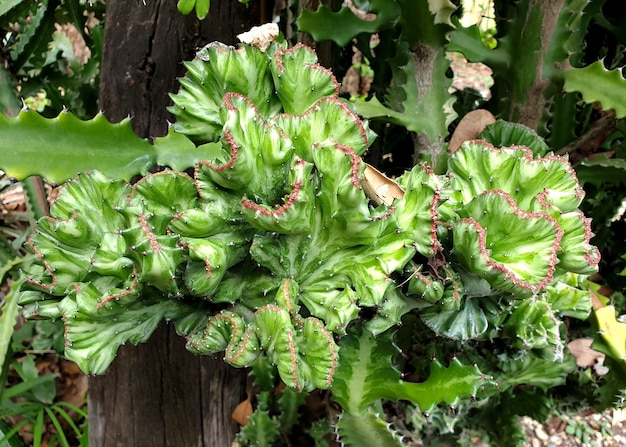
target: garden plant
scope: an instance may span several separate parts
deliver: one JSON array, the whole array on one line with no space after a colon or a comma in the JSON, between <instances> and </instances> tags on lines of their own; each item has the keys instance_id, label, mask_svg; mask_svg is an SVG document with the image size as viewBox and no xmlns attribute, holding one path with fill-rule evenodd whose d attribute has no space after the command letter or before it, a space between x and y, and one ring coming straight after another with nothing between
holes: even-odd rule
<instances>
[{"instance_id":1,"label":"garden plant","mask_svg":"<svg viewBox=\"0 0 626 447\"><path fill-rule=\"evenodd\" d=\"M581 210L585 193L568 158L553 154L555 130L546 141L538 135L539 121L523 124L497 120L453 150L445 151L449 124L454 120L445 53L451 10L419 11L424 35L411 35L409 2L370 2L379 18L368 25L342 16L355 29L336 43L343 45L365 33L384 32L400 22L398 60L384 103L375 98L351 103L339 97L339 84L331 71L318 64L315 52L307 46L274 41L266 46L209 44L190 62L170 108L176 119L168 135L150 143L133 135L129 120L113 125L100 115L82 122L66 111L51 120L26 109L15 118L0 117L3 139L22 143L4 155L0 168L19 180L36 174L62 187L47 217L40 218L28 243L29 253L6 301L16 313L18 302L25 317L64 322L64 354L87 373L104 374L122 344L145 342L163 319L174 325L193 353L212 355L223 352L224 360L235 367L250 367L258 390L254 411L238 438L240 445L279 445L297 423L296 411L315 390L327 390L336 408L307 429L319 446L335 437L347 445L405 445L413 438L432 438L483 427L495 446L522 439L514 417L527 411L540 418L544 408L527 405L534 392L544 396L576 375L576 363L566 347L576 330L584 331L591 318L601 331L595 346L607 354L613 382L588 381L605 406L615 405L620 395L624 339L612 305L593 311L591 275L597 273L601 253L592 243L591 221ZM395 179L388 179L362 160L383 128L362 117L381 118L412 131L416 164ZM430 84L413 76L428 70L411 64L417 48L432 55ZM322 9L300 19L302 29L336 16ZM43 137L54 161L36 157ZM472 41L457 34L450 39L455 50ZM109 146L120 148L119 157L109 157ZM568 57L548 48L551 57ZM505 118L520 121L514 112Z\"/></svg>"}]
</instances>

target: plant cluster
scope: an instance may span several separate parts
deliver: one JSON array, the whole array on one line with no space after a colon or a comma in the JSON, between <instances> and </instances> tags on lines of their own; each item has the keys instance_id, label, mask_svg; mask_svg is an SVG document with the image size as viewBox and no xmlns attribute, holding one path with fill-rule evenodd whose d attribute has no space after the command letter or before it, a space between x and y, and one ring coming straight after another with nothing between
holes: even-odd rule
<instances>
[{"instance_id":1,"label":"plant cluster","mask_svg":"<svg viewBox=\"0 0 626 447\"><path fill-rule=\"evenodd\" d=\"M224 351L224 360L235 366L274 370L281 381L298 392L329 388L343 412L336 425L340 439L349 444L402 445L400 432L385 423L374 410L384 400L412 402L421 414L441 414L441 404L461 410L524 383L558 385L572 368L564 350L563 317L586 319L591 309L590 295L582 281L595 270L600 257L590 242L590 223L578 209L584 194L567 160L546 153L546 146L525 128L498 122L450 156L446 173L438 176L426 165L419 164L393 182L375 183L361 157L374 137L368 126L337 94L338 84L330 71L319 66L310 47L274 44L265 52L245 44L236 49L216 43L205 47L188 66L179 93L173 95L174 133L165 139L188 140L206 157L195 164L194 176L170 169L146 176L134 184L92 170L67 181L46 218L40 219L29 244L35 261L24 268L19 299L26 316L64 321L66 355L89 373L104 373L121 344L145 342L162 319L172 320L192 351L206 355ZM270 433L262 423L275 420L258 415L258 430L246 429L246 433ZM14 122L17 129L30 119L24 111ZM408 372L422 377L417 383L401 379ZM412 360L403 363L397 354L400 346ZM116 128L99 118L90 126ZM514 143L529 140L528 148ZM269 402L256 408L266 412Z\"/></svg>"},{"instance_id":2,"label":"plant cluster","mask_svg":"<svg viewBox=\"0 0 626 447\"><path fill-rule=\"evenodd\" d=\"M544 419L555 390L575 382L582 402L611 406L622 396L626 332L612 305L593 309L588 275L598 272L600 253L591 243L592 225L580 208L602 218L596 241L615 273L623 263L612 244L619 227L623 162L621 121L603 146L607 156L572 165L548 147L576 155L595 134L590 102L596 100L622 117L625 110L601 86L624 89L621 75L584 59L592 40L586 30L597 23L610 35L622 39L598 2L567 2L560 10L543 11L541 2L519 1L514 8L497 4L496 15L513 18L495 29L496 46L483 46L478 28L458 28L451 3L371 0L333 11L325 7L302 13L297 25L319 40L332 39L341 47L355 42L374 72L373 96L348 103L339 97L337 81L309 47L272 44L266 51L243 44L237 50L215 42L197 54L173 99L176 122L169 134L151 144L134 136L128 121L113 126L101 116L83 123L67 112L49 120L25 110L15 119L0 118L4 170L18 179L37 174L64 186L48 217L39 219L19 281L7 297L2 316L8 321L17 314L17 297L26 316L64 322L65 354L89 373L104 373L121 344L145 342L162 319L172 321L192 352L211 355L223 351L225 361L237 367L251 367L257 384L256 409L238 438L241 445L276 445L293 434L294 412L314 389L329 389L340 411L316 422L306 433L320 444L334 431L348 445L404 445L410 437L439 438L483 427L494 444L508 445L523 438L515 420L521 413ZM446 51L456 51L492 67L496 84L488 106L498 117L527 124L530 128L499 121L446 152L448 130L463 106L451 92ZM390 150L404 134L411 136L415 160L427 160L390 181L361 160L372 146ZM593 347L606 354L610 373L602 380L578 369L565 343L593 332L586 319L598 333ZM179 11L205 16L210 2L180 0ZM607 68L619 67L619 52L608 52ZM49 141L50 158L39 158L41 140ZM377 15L371 21L357 17L355 7ZM147 175L153 164L170 168ZM114 159L103 143L119 150ZM593 193L585 204L583 186ZM396 419L385 410L393 402ZM618 284L618 274L606 278ZM620 309L619 293L612 301Z\"/></svg>"}]
</instances>

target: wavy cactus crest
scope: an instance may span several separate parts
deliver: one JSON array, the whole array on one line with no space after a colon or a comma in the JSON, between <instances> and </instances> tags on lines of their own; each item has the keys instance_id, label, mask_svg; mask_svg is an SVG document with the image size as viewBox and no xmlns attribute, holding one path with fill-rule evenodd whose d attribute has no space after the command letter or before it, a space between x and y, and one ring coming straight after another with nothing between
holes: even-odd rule
<instances>
[{"instance_id":1,"label":"wavy cactus crest","mask_svg":"<svg viewBox=\"0 0 626 447\"><path fill-rule=\"evenodd\" d=\"M429 257L437 250L435 223L440 182L428 168L419 165L403 177L404 196L389 206L372 206L362 187L365 166L361 159L373 136L366 125L337 94L337 82L329 71L318 65L314 51L302 45L287 49L274 43L266 52L245 45L235 49L212 43L191 63L171 110L177 116L176 131L185 134L198 145L221 143L210 158L197 163L194 178L172 170L150 175L132 186L122 181L110 181L96 171L69 181L52 208L51 218L41 220L31 244L37 260L28 272L22 303L32 315L65 319L67 340L66 354L88 372L103 373L121 343L145 341L161 319L173 319L179 332L187 336L189 350L209 355L225 350L225 360L236 366L250 366L262 355L276 365L283 382L299 390L330 387L340 354L334 338L342 336L364 307L374 309L367 325L378 333L398 323L411 304L399 292L392 277L418 252Z\"/></svg>"},{"instance_id":2,"label":"wavy cactus crest","mask_svg":"<svg viewBox=\"0 0 626 447\"><path fill-rule=\"evenodd\" d=\"M420 297L426 305L421 312L422 320L437 333L453 338L466 339L481 337L498 332L513 339L513 345L526 349L551 349L554 356L559 359L564 351L559 332L560 323L559 316L567 315L585 318L591 310L590 295L579 288L583 277L595 272L600 258L597 249L590 244L591 236L590 223L578 208L584 195L572 168L565 158L550 155L535 158L531 150L521 146L495 148L484 140L468 141L450 157L440 207L442 244L450 250L450 257L445 264L431 262L429 271L417 264L407 272L410 276L408 293Z\"/></svg>"}]
</instances>

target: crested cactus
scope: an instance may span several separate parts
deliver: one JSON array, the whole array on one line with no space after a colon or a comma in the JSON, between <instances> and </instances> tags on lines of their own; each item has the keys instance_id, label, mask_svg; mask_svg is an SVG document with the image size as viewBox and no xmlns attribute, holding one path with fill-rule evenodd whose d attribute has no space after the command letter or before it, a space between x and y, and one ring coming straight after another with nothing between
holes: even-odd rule
<instances>
[{"instance_id":1,"label":"crested cactus","mask_svg":"<svg viewBox=\"0 0 626 447\"><path fill-rule=\"evenodd\" d=\"M51 217L41 220L31 243L37 261L28 273L22 302L31 314L65 318L68 338L67 354L89 372L103 373L120 343L145 340L161 318L174 319L180 332L186 334L190 351L207 354L225 351L225 360L236 366L249 366L262 354L276 364L284 382L297 389L329 388L339 357L335 336L343 334L362 308L385 308L387 292L396 285L392 278L417 252L430 257L436 247L433 230L439 186L433 173L420 166L407 175L407 194L392 206L371 206L362 186L365 164L359 159L373 137L366 124L337 96L337 84L331 73L315 64L315 54L305 46L287 48L274 44L266 53L246 45L236 50L215 43L204 49L196 60L188 64L189 72L174 100L175 129L199 145L222 142L212 159L197 163L194 178L172 170L149 175L132 186L122 181L112 182L96 171L69 181L52 208ZM98 341L89 336L101 325L103 334L113 318L112 342L85 355ZM140 317L132 311L143 305L156 311L137 326L138 336L127 323ZM399 322L402 313L384 312L377 327L380 332ZM211 308L211 302L231 305L217 313L196 311ZM260 70L262 82L258 82L254 70Z\"/></svg>"},{"instance_id":2,"label":"crested cactus","mask_svg":"<svg viewBox=\"0 0 626 447\"><path fill-rule=\"evenodd\" d=\"M427 378L421 383L407 383L394 363L393 331L410 316L438 336L460 341L504 338L506 346L551 360L562 358L561 316L585 318L590 310L590 295L581 286L586 275L595 272L599 257L590 240L589 222L578 209L583 193L567 160L519 146L497 148L483 140L468 141L448 159L447 173L438 176L428 165L417 165L396 180L391 200L385 193L391 184L371 188L362 157L375 135L338 92L338 84L330 71L319 66L314 52L301 44L291 48L275 43L265 51L242 44L238 49L211 43L189 64L171 110L177 119L171 134L155 146L180 148L190 162L189 146L205 156L196 162L193 176L174 169L147 175L134 184L111 178L95 170L66 181L47 218L41 219L29 244L35 260L23 269L20 302L28 316L64 320L67 356L88 373L104 373L121 344L145 342L162 319L172 320L192 352L211 355L224 351L224 360L237 367L273 365L282 381L296 391L333 388L333 397L344 409L336 431L345 442L360 443L359 431L373 433L372 442L402 443L371 408L383 399L412 401L426 414L442 403L454 407L496 391L491 370L468 356L451 359L421 356L418 362ZM255 420L259 428L275 425L262 410ZM175 161L176 157L150 153L151 159ZM250 439L260 435L249 428Z\"/></svg>"}]
</instances>

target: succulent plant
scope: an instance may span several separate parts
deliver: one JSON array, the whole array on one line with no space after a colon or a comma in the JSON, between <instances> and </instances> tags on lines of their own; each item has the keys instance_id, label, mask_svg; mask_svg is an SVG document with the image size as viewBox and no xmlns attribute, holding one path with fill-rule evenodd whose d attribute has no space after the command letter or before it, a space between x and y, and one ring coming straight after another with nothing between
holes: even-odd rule
<instances>
[{"instance_id":1,"label":"succulent plant","mask_svg":"<svg viewBox=\"0 0 626 447\"><path fill-rule=\"evenodd\" d=\"M176 124L151 157L185 165L173 155L163 156L164 147L183 146L186 162L197 161L188 150L190 145L202 155L192 176L174 169L146 175L135 183L113 179L95 170L66 181L47 218L41 219L29 244L35 259L24 271L20 302L28 316L64 320L67 356L88 373L104 373L121 344L144 342L163 319L172 321L192 352L211 355L224 351L224 361L238 367L275 368L281 380L296 391L333 388L333 397L345 410L336 428L343 440L356 443L369 428L376 442L402 443L371 410L380 399L410 400L426 413L442 402L453 407L474 398L497 380L468 356L455 358L447 364L433 356L423 367L429 378L419 385L406 382L391 358L396 351L392 335L408 316L420 319L436 336L462 341L504 339L510 348L530 352L545 361L563 358L562 316L586 318L590 311L590 294L580 285L599 263L588 221L578 209L583 193L566 159L505 142L507 135L519 135L499 122L490 134L501 149L484 140L468 141L449 157L446 174L436 175L428 165L417 165L394 181L372 186L371 170L361 159L374 137L367 125L338 94L338 84L330 71L318 65L315 53L309 47L273 44L265 51L244 44L236 49L215 42L203 49L188 67L179 92L172 96ZM272 424L261 407L258 424ZM20 132L20 121L33 121L21 114L13 131ZM507 379L509 384L524 383L522 375Z\"/></svg>"}]
</instances>

